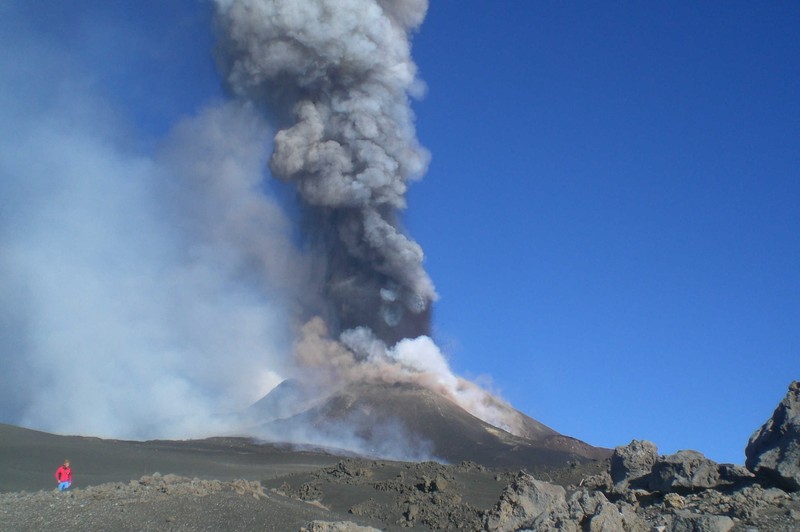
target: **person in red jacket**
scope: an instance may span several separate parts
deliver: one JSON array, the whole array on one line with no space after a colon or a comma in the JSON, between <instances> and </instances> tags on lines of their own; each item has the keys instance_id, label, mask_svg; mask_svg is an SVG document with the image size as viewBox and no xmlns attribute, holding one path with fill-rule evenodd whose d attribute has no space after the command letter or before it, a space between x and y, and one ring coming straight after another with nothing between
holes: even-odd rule
<instances>
[{"instance_id":1,"label":"person in red jacket","mask_svg":"<svg viewBox=\"0 0 800 532\"><path fill-rule=\"evenodd\" d=\"M65 460L63 464L56 470L55 477L58 483L58 490L63 491L70 487L72 480L72 472L69 460Z\"/></svg>"}]
</instances>

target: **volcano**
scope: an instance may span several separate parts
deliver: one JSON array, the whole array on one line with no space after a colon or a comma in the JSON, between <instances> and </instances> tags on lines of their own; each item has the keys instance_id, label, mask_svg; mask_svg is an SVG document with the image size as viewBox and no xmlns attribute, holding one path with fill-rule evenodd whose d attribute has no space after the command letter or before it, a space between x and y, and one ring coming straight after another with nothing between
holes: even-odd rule
<instances>
[{"instance_id":1,"label":"volcano","mask_svg":"<svg viewBox=\"0 0 800 532\"><path fill-rule=\"evenodd\" d=\"M549 427L497 400L515 422L514 433L494 426L476 417L446 397L420 385L407 382L390 383L367 381L354 382L326 396L314 398L314 389L288 379L247 410L247 417L255 426L255 432L269 439L288 437L298 442L305 434L312 433L317 442L323 434L335 443L345 431L357 442L358 454L417 459L424 457L447 463L470 461L489 467L528 467L564 465L569 462L583 462L610 457L610 451L561 434Z\"/></svg>"}]
</instances>

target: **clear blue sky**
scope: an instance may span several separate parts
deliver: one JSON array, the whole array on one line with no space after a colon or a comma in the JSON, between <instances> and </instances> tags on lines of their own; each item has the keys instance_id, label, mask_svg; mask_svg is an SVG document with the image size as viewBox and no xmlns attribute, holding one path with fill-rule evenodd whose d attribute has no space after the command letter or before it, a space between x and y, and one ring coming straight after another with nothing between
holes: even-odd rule
<instances>
[{"instance_id":1,"label":"clear blue sky","mask_svg":"<svg viewBox=\"0 0 800 532\"><path fill-rule=\"evenodd\" d=\"M451 349L454 368L466 374L488 373L511 404L562 431L600 445L614 446L638 437L653 440L663 453L693 447L718 460L741 462L747 438L770 414L791 380L800 377L800 33L800 4L793 2L465 2L433 1L413 53L430 90L426 99L416 105L419 137L434 155L427 179L412 191L408 225L427 251L427 265L443 297L435 310L438 340Z\"/></svg>"},{"instance_id":2,"label":"clear blue sky","mask_svg":"<svg viewBox=\"0 0 800 532\"><path fill-rule=\"evenodd\" d=\"M635 438L654 440L663 454L692 447L719 461L742 462L747 438L770 415L791 381L800 377L800 5L796 2L597 2L433 0L412 51L429 92L414 104L419 139L433 153L428 175L412 188L405 220L410 233L426 250L426 264L441 297L434 310L435 337L460 375L485 380L516 407L561 432L604 447L624 444ZM12 1L0 6L0 29L21 48L60 49L46 71L5 57L2 64L18 73L30 70L31 87L75 71L126 128L136 151L151 151L176 121L223 97L212 59L211 7L194 0L56 2L40 0Z\"/></svg>"}]
</instances>

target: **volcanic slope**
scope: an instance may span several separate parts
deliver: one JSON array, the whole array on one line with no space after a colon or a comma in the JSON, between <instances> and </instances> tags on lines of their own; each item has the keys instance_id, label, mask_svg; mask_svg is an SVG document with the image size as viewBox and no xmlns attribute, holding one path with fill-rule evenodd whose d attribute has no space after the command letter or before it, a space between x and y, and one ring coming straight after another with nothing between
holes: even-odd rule
<instances>
[{"instance_id":1,"label":"volcanic slope","mask_svg":"<svg viewBox=\"0 0 800 532\"><path fill-rule=\"evenodd\" d=\"M482 421L445 397L419 385L404 382L390 383L361 381L347 386L321 400L303 403L309 408L277 420L271 411L285 412L283 393L293 402L298 400L298 391L303 387L296 384L284 383L253 406L248 414L251 420L257 416L270 420L259 425L256 431L273 440L282 435L296 441L309 434L327 436L334 446L352 447L341 442L345 434L349 434L362 454L413 460L428 458L451 463L471 461L490 467L516 467L559 466L571 461L586 461L607 458L611 450L594 447L582 441L563 435L503 403L498 403L514 422L518 436Z\"/></svg>"}]
</instances>

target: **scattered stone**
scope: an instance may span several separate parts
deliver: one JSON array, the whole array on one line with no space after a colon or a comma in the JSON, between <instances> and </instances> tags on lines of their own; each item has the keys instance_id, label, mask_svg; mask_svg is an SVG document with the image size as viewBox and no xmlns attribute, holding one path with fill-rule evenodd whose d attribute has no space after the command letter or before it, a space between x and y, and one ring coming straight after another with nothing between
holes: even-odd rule
<instances>
[{"instance_id":1,"label":"scattered stone","mask_svg":"<svg viewBox=\"0 0 800 532\"><path fill-rule=\"evenodd\" d=\"M417 517L419 513L419 505L414 503L409 503L403 515L407 521L414 521Z\"/></svg>"},{"instance_id":2,"label":"scattered stone","mask_svg":"<svg viewBox=\"0 0 800 532\"><path fill-rule=\"evenodd\" d=\"M666 508L678 509L682 509L686 504L685 498L676 493L668 493L664 496L663 503Z\"/></svg>"},{"instance_id":3,"label":"scattered stone","mask_svg":"<svg viewBox=\"0 0 800 532\"><path fill-rule=\"evenodd\" d=\"M320 500L322 497L322 491L317 483L304 483L292 494L296 497L302 500L307 501L311 501Z\"/></svg>"},{"instance_id":4,"label":"scattered stone","mask_svg":"<svg viewBox=\"0 0 800 532\"><path fill-rule=\"evenodd\" d=\"M476 471L483 472L487 470L485 466L479 464L471 461L463 461L457 465L456 469L463 472Z\"/></svg>"},{"instance_id":5,"label":"scattered stone","mask_svg":"<svg viewBox=\"0 0 800 532\"><path fill-rule=\"evenodd\" d=\"M239 495L250 495L256 499L265 499L267 496L259 481L249 481L241 479L230 481L231 488Z\"/></svg>"},{"instance_id":6,"label":"scattered stone","mask_svg":"<svg viewBox=\"0 0 800 532\"><path fill-rule=\"evenodd\" d=\"M763 497L764 491L761 486L755 485L754 486L746 487L733 494L730 498L730 507L733 514L737 517L744 519L753 519L758 513L759 509L763 504Z\"/></svg>"},{"instance_id":7,"label":"scattered stone","mask_svg":"<svg viewBox=\"0 0 800 532\"><path fill-rule=\"evenodd\" d=\"M643 440L633 440L629 445L616 447L611 458L610 475L616 490L622 490L631 485L637 486L637 481L649 475L658 457L657 447L654 443Z\"/></svg>"},{"instance_id":8,"label":"scattered stone","mask_svg":"<svg viewBox=\"0 0 800 532\"><path fill-rule=\"evenodd\" d=\"M332 467L322 469L319 475L337 479L343 483L350 484L358 483L365 479L371 479L373 474L370 468L365 467L355 460L342 460Z\"/></svg>"},{"instance_id":9,"label":"scattered stone","mask_svg":"<svg viewBox=\"0 0 800 532\"><path fill-rule=\"evenodd\" d=\"M691 450L684 450L671 455L659 458L653 467L648 479L649 490L664 493L679 490L691 490L712 488L716 486L720 478L717 464L699 452Z\"/></svg>"},{"instance_id":10,"label":"scattered stone","mask_svg":"<svg viewBox=\"0 0 800 532\"><path fill-rule=\"evenodd\" d=\"M437 475L435 478L431 479L426 476L423 476L422 482L419 486L419 489L424 492L429 493L441 491L446 490L449 484L448 479L441 475Z\"/></svg>"},{"instance_id":11,"label":"scattered stone","mask_svg":"<svg viewBox=\"0 0 800 532\"><path fill-rule=\"evenodd\" d=\"M771 418L751 436L745 451L747 468L759 477L790 491L800 491L800 382L795 381L790 384L787 394L775 410Z\"/></svg>"},{"instance_id":12,"label":"scattered stone","mask_svg":"<svg viewBox=\"0 0 800 532\"><path fill-rule=\"evenodd\" d=\"M346 521L333 522L321 521L313 521L306 526L301 528L299 532L379 532L381 530L371 527L362 526L352 522Z\"/></svg>"}]
</instances>

